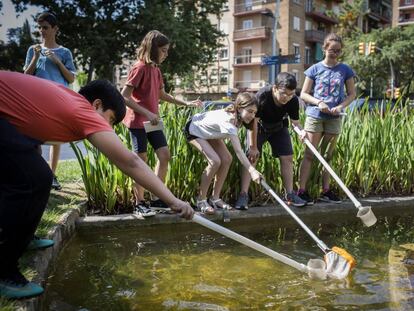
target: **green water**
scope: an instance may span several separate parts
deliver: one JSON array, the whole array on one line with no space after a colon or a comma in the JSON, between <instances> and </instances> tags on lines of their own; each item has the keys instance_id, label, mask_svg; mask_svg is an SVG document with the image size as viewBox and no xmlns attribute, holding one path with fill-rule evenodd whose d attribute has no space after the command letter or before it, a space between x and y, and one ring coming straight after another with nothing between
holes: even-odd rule
<instances>
[{"instance_id":1,"label":"green water","mask_svg":"<svg viewBox=\"0 0 414 311\"><path fill-rule=\"evenodd\" d=\"M158 226L125 230L77 233L60 255L55 273L48 280L46 299L44 310L265 310L388 310L396 305L390 300L388 265L388 252L391 247L414 242L413 217L382 218L376 226L365 229L360 222L344 223L336 226L315 224L310 227L328 246L342 246L357 259L358 264L350 277L344 281L333 280L319 281L311 280L304 274L271 258L194 224ZM236 225L231 222L229 228L272 249L305 264L312 258L322 258L322 253L312 240L300 229L294 226L286 228L277 228L270 222L253 225Z\"/></svg>"}]
</instances>

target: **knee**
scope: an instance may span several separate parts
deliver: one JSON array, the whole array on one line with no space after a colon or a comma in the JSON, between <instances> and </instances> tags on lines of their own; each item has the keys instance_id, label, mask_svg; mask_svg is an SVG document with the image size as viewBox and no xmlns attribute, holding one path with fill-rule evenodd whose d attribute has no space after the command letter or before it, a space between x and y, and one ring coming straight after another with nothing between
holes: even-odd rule
<instances>
[{"instance_id":1,"label":"knee","mask_svg":"<svg viewBox=\"0 0 414 311\"><path fill-rule=\"evenodd\" d=\"M159 161L161 165L167 165L171 158L170 152L167 148L167 150L163 150L163 151L158 153L157 156Z\"/></svg>"},{"instance_id":2,"label":"knee","mask_svg":"<svg viewBox=\"0 0 414 311\"><path fill-rule=\"evenodd\" d=\"M209 167L213 170L215 171L219 169L222 163L221 159L218 157L213 157L208 160L209 164Z\"/></svg>"},{"instance_id":3,"label":"knee","mask_svg":"<svg viewBox=\"0 0 414 311\"><path fill-rule=\"evenodd\" d=\"M304 154L304 160L311 162L312 161L314 157L312 152L311 151L307 149Z\"/></svg>"},{"instance_id":4,"label":"knee","mask_svg":"<svg viewBox=\"0 0 414 311\"><path fill-rule=\"evenodd\" d=\"M221 166L223 166L227 167L231 165L233 158L231 154L229 153L228 153L223 157L221 157Z\"/></svg>"}]
</instances>

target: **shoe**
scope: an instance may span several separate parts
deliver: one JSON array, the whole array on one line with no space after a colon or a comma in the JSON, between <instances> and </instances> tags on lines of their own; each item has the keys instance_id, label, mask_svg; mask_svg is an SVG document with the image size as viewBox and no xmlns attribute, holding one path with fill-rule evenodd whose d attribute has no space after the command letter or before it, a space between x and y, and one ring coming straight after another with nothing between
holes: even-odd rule
<instances>
[{"instance_id":1,"label":"shoe","mask_svg":"<svg viewBox=\"0 0 414 311\"><path fill-rule=\"evenodd\" d=\"M157 200L151 200L150 202L150 206L149 208L154 211L171 211L171 210L166 203L159 199L155 199Z\"/></svg>"},{"instance_id":2,"label":"shoe","mask_svg":"<svg viewBox=\"0 0 414 311\"><path fill-rule=\"evenodd\" d=\"M58 180L56 175L53 176L52 185L52 189L57 190L61 190L62 188L62 187Z\"/></svg>"},{"instance_id":3,"label":"shoe","mask_svg":"<svg viewBox=\"0 0 414 311\"><path fill-rule=\"evenodd\" d=\"M208 202L213 208L218 209L222 209L231 210L232 208L232 206L231 206L223 201L223 200L219 198L220 199L214 199L210 198L209 197Z\"/></svg>"},{"instance_id":4,"label":"shoe","mask_svg":"<svg viewBox=\"0 0 414 311\"><path fill-rule=\"evenodd\" d=\"M307 191L298 191L297 194L301 199L305 201L308 206L314 205L314 200L312 199Z\"/></svg>"},{"instance_id":5,"label":"shoe","mask_svg":"<svg viewBox=\"0 0 414 311\"><path fill-rule=\"evenodd\" d=\"M142 202L138 202L134 207L134 209L133 213L137 215L139 215L145 218L146 217L151 217L156 215L156 212L151 210L147 205L145 202L141 201Z\"/></svg>"},{"instance_id":6,"label":"shoe","mask_svg":"<svg viewBox=\"0 0 414 311\"><path fill-rule=\"evenodd\" d=\"M303 207L306 205L306 201L302 199L293 191L289 193L288 192L285 198L285 200L289 206L290 205L297 207Z\"/></svg>"},{"instance_id":7,"label":"shoe","mask_svg":"<svg viewBox=\"0 0 414 311\"><path fill-rule=\"evenodd\" d=\"M53 246L54 245L54 241L49 239L43 239L35 235L28 245L26 249L29 250L34 250L45 249Z\"/></svg>"},{"instance_id":8,"label":"shoe","mask_svg":"<svg viewBox=\"0 0 414 311\"><path fill-rule=\"evenodd\" d=\"M4 297L10 299L19 299L32 297L40 295L44 292L44 289L39 285L35 283L28 281L19 271L15 271L17 272L11 273L7 276L0 277L0 297Z\"/></svg>"},{"instance_id":9,"label":"shoe","mask_svg":"<svg viewBox=\"0 0 414 311\"><path fill-rule=\"evenodd\" d=\"M215 211L213 207L209 205L209 204L206 199L204 200L197 200L196 204L198 209L204 214L206 214L211 215L215 213Z\"/></svg>"},{"instance_id":10,"label":"shoe","mask_svg":"<svg viewBox=\"0 0 414 311\"><path fill-rule=\"evenodd\" d=\"M244 192L241 192L235 204L235 208L239 210L246 210L248 209L248 205L249 199L248 194Z\"/></svg>"},{"instance_id":11,"label":"shoe","mask_svg":"<svg viewBox=\"0 0 414 311\"><path fill-rule=\"evenodd\" d=\"M321 193L320 200L324 202L333 203L341 203L342 201L333 191L329 190L326 191Z\"/></svg>"}]
</instances>

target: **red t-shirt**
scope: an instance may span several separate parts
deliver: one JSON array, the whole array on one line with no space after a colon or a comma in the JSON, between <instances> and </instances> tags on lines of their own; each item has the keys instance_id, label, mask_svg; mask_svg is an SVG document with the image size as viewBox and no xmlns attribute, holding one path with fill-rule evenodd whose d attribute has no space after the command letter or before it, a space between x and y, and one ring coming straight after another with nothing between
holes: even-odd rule
<instances>
[{"instance_id":1,"label":"red t-shirt","mask_svg":"<svg viewBox=\"0 0 414 311\"><path fill-rule=\"evenodd\" d=\"M18 131L27 136L43 142L51 141L56 142L69 142L83 139L91 134L102 131L114 131L106 120L96 112L92 106L84 97L62 85L47 80L24 74L13 72L0 71L0 117L7 120L16 127Z\"/></svg>"},{"instance_id":2,"label":"red t-shirt","mask_svg":"<svg viewBox=\"0 0 414 311\"><path fill-rule=\"evenodd\" d=\"M132 98L139 105L154 113L158 114L159 97L160 91L163 87L163 81L161 72L158 66L147 64L141 61L137 61L129 72L126 85L133 87ZM148 120L145 116L137 113L128 107L123 123L129 128L144 128L143 122Z\"/></svg>"}]
</instances>

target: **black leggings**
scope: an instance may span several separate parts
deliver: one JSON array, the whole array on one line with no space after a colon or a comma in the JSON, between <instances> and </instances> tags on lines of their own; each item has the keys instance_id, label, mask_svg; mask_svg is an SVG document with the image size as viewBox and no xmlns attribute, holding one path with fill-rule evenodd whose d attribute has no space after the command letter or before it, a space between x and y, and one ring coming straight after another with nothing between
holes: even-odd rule
<instances>
[{"instance_id":1,"label":"black leggings","mask_svg":"<svg viewBox=\"0 0 414 311\"><path fill-rule=\"evenodd\" d=\"M0 119L0 275L6 275L8 271L15 270L19 260L33 236L39 223L49 198L53 175L47 163L37 151L38 141L33 140L21 134L11 125L7 121Z\"/></svg>"}]
</instances>

